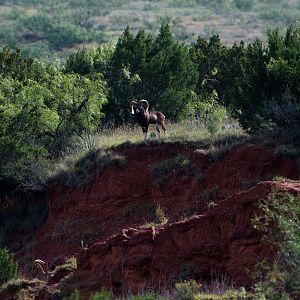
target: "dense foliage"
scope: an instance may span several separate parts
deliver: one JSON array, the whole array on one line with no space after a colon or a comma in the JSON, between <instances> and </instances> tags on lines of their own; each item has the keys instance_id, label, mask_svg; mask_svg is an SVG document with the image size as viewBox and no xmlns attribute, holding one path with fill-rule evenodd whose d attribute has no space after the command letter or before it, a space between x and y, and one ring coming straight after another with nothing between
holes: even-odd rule
<instances>
[{"instance_id":1,"label":"dense foliage","mask_svg":"<svg viewBox=\"0 0 300 300\"><path fill-rule=\"evenodd\" d=\"M92 76L81 76L77 74L65 74L62 68L53 64L46 66L41 63L20 57L19 52L12 52L6 47L0 55L0 59L2 70L0 85L0 169L1 177L22 182L32 174L32 167L41 164L44 159L60 155L70 143L74 135L78 135L97 127L102 116L101 107L106 101L106 88L105 83L100 74Z\"/></svg>"},{"instance_id":2,"label":"dense foliage","mask_svg":"<svg viewBox=\"0 0 300 300\"><path fill-rule=\"evenodd\" d=\"M149 100L150 108L163 111L168 120L196 119L214 133L223 120L227 118L229 113L236 117L246 129L255 130L265 127L295 128L300 120L300 25L290 26L285 35L281 35L278 30L269 30L267 45L258 40L246 45L242 43L228 47L224 46L217 35L212 35L208 41L201 37L190 46L175 41L168 23L163 23L157 36L149 35L142 29L135 35L127 26L115 45L111 43L90 51L81 49L70 55L64 66L56 63L45 64L35 60L23 57L20 51L12 51L5 47L0 54L0 170L2 179L20 184L27 188L42 188L43 183L39 178L47 176L44 167L48 160L60 156L73 142L75 137L79 137L96 129L101 125L118 125L135 122L129 110L129 103L133 98Z\"/></svg>"},{"instance_id":3,"label":"dense foliage","mask_svg":"<svg viewBox=\"0 0 300 300\"><path fill-rule=\"evenodd\" d=\"M109 88L109 98L108 105L104 107L105 121L117 125L132 120L128 108L128 104L133 97L146 99L150 102L151 108L162 110L166 115L168 119L175 120L194 117L204 120L213 133L215 120L221 120L227 113L221 109L223 105L237 118L246 129L256 130L267 124L272 127L293 127L299 122L300 48L300 26L297 24L289 27L285 35L281 35L278 30L269 30L267 45L258 40L246 45L243 41L230 47L223 46L218 35L213 35L208 41L201 37L189 47L184 44L176 42L168 24L162 24L159 34L155 37L140 30L135 36L127 26L114 48L108 48L90 52L79 51L75 54L71 55L67 63L67 70L83 74L103 73ZM106 56L106 63L98 58Z\"/></svg>"},{"instance_id":4,"label":"dense foliage","mask_svg":"<svg viewBox=\"0 0 300 300\"><path fill-rule=\"evenodd\" d=\"M11 279L15 279L17 275L17 267L18 269L17 263L14 262L13 257L10 253L6 248L2 248L4 249L0 249L0 287L5 283Z\"/></svg>"},{"instance_id":5,"label":"dense foliage","mask_svg":"<svg viewBox=\"0 0 300 300\"><path fill-rule=\"evenodd\" d=\"M279 126L286 126L295 125L299 120L299 90L300 39L300 27L297 25L288 28L285 36L280 35L278 30L268 30L268 42L265 46L260 40L256 40L247 46L242 42L229 48L222 45L218 36L212 36L209 41L199 38L193 47L196 54L196 63L198 64L199 78L197 85L197 93L201 95L205 95L210 93L214 90L218 93L220 102L231 109L235 116L239 118L244 127L254 130L259 129L262 125L264 121L270 121Z\"/></svg>"},{"instance_id":6,"label":"dense foliage","mask_svg":"<svg viewBox=\"0 0 300 300\"><path fill-rule=\"evenodd\" d=\"M212 35L208 41L200 37L190 46L176 41L168 23L163 23L157 35L148 34L142 28L136 35L127 26L116 43L112 43L90 50L81 49L71 54L64 65L53 63L46 64L39 61L23 57L20 51L15 51L5 48L0 53L0 169L1 179L28 189L41 189L45 183L40 179L47 177L46 165L53 159L59 157L74 143L74 139L96 130L101 126L118 125L135 122L129 110L129 102L134 98L138 99L145 98L150 102L150 109L162 110L168 120L176 121L185 119L196 120L200 126L205 126L213 134L224 120L229 118L229 113L238 119L244 128L254 131L264 127L294 129L300 120L300 25L296 24L288 28L284 36L277 29L268 31L267 45L258 40L246 45L243 41L230 47L223 46L218 35Z\"/></svg>"}]
</instances>

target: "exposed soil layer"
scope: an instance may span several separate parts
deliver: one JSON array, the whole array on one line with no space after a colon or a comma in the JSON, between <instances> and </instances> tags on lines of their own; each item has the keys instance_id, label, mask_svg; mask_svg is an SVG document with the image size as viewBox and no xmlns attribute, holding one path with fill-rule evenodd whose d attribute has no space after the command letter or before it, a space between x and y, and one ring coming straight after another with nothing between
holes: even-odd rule
<instances>
[{"instance_id":1,"label":"exposed soil layer","mask_svg":"<svg viewBox=\"0 0 300 300\"><path fill-rule=\"evenodd\" d=\"M253 229L252 220L258 212L258 202L273 193L287 191L296 193L300 192L300 183L290 181L269 181L275 176L282 176L292 179L299 179L299 172L294 160L278 158L274 153L274 149L263 146L250 144L237 147L219 159L214 161L196 149L180 145L162 145L153 144L118 150L127 160L128 168L120 170L116 167L109 168L103 174L96 176L92 183L80 189L69 189L54 185L50 188L48 220L35 235L34 244L30 254L33 260L38 258L50 263L56 256L78 256L78 268L69 280L54 288L64 289L66 294L76 287L86 294L104 287L120 293L133 292L150 286L159 289L169 286L176 281L192 275L200 280L208 280L215 275L226 275L237 285L248 286L252 284L251 273L256 263L262 259L272 260L275 253L268 245L263 244L260 234ZM156 185L157 180L150 172L154 164L178 155L184 155L193 162L193 170L180 176L170 178L164 187L160 188ZM154 220L155 207L162 206L169 221L167 225L147 228L140 227Z\"/></svg>"},{"instance_id":2,"label":"exposed soil layer","mask_svg":"<svg viewBox=\"0 0 300 300\"><path fill-rule=\"evenodd\" d=\"M285 183L263 182L248 190L240 192L226 199L210 211L202 215L193 217L187 220L178 222L159 228L151 228L139 230L135 229L127 229L103 242L96 243L92 247L82 250L78 258L78 267L72 283L80 282L83 290L88 294L91 290L98 290L104 287L111 289L118 293L137 292L145 289L150 286L156 289L162 289L170 287L173 283L188 276L204 281L215 275L226 275L238 286L248 287L253 283L251 275L254 269L255 263L264 259L272 261L275 251L271 249L269 245L262 243L260 234L253 229L252 220L258 212L257 206L260 200L267 197L276 190L278 192L300 192L300 183L289 184Z\"/></svg>"}]
</instances>

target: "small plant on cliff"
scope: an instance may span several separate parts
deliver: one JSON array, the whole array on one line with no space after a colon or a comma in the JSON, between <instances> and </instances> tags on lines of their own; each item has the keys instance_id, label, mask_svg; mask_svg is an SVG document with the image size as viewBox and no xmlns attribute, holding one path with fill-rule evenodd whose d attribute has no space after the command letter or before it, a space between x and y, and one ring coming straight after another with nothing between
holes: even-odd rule
<instances>
[{"instance_id":1,"label":"small plant on cliff","mask_svg":"<svg viewBox=\"0 0 300 300\"><path fill-rule=\"evenodd\" d=\"M266 240L278 250L278 255L274 264L263 269L259 274L259 278L260 282L255 286L255 294L264 296L268 299L285 299L290 298L295 299L300 297L300 209L300 195L282 194L271 197L263 202L260 206L263 212L262 216L255 219L254 226L263 233Z\"/></svg>"},{"instance_id":2,"label":"small plant on cliff","mask_svg":"<svg viewBox=\"0 0 300 300\"><path fill-rule=\"evenodd\" d=\"M61 265L56 266L53 272L53 275L63 272L69 272L73 271L77 269L77 261L75 257L70 257Z\"/></svg>"},{"instance_id":3,"label":"small plant on cliff","mask_svg":"<svg viewBox=\"0 0 300 300\"><path fill-rule=\"evenodd\" d=\"M17 263L14 262L12 254L5 248L4 249L0 249L0 287L11 279L15 279L17 276L17 271L18 267Z\"/></svg>"},{"instance_id":4,"label":"small plant on cliff","mask_svg":"<svg viewBox=\"0 0 300 300\"><path fill-rule=\"evenodd\" d=\"M175 285L174 295L173 296L174 300L194 300L196 294L200 293L202 289L202 285L197 283L195 280L191 279L189 280L185 280L176 284Z\"/></svg>"},{"instance_id":5,"label":"small plant on cliff","mask_svg":"<svg viewBox=\"0 0 300 300\"><path fill-rule=\"evenodd\" d=\"M166 224L168 221L168 219L163 208L159 205L155 208L155 211L156 223L162 225Z\"/></svg>"},{"instance_id":6,"label":"small plant on cliff","mask_svg":"<svg viewBox=\"0 0 300 300\"><path fill-rule=\"evenodd\" d=\"M167 224L169 219L168 218L164 209L159 205L155 208L154 215L154 220L151 222L149 222L141 226L141 228L147 228L164 225Z\"/></svg>"}]
</instances>

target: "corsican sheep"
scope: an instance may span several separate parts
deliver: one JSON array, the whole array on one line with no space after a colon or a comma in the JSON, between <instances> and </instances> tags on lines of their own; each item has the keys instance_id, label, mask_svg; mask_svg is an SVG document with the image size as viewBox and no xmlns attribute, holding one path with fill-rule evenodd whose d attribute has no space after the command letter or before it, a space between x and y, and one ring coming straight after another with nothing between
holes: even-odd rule
<instances>
[{"instance_id":1,"label":"corsican sheep","mask_svg":"<svg viewBox=\"0 0 300 300\"><path fill-rule=\"evenodd\" d=\"M142 99L138 102L134 100L130 102L130 106L132 114L136 115L139 126L141 126L144 134L145 134L145 141L147 138L147 134L149 125L151 124L155 124L159 135L160 135L160 131L159 126L160 125L164 131L165 132L166 131L165 122L165 117L162 113L157 111L153 111L149 112L149 104L147 100Z\"/></svg>"}]
</instances>

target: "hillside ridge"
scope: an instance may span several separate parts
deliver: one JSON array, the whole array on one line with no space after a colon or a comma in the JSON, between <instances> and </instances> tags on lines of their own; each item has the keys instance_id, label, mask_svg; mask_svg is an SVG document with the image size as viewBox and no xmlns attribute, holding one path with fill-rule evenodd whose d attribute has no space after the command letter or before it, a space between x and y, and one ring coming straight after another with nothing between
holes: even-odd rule
<instances>
[{"instance_id":1,"label":"hillside ridge","mask_svg":"<svg viewBox=\"0 0 300 300\"><path fill-rule=\"evenodd\" d=\"M277 156L274 148L250 143L238 146L214 159L199 149L183 145L150 143L144 145L116 148L114 152L125 157L127 162L126 167L121 169L116 166L112 166L95 176L91 183L77 188L67 188L54 182L50 188L48 218L44 224L34 235L31 248L19 251L18 255L24 273L30 276L31 266L28 261L36 259L43 259L50 265L59 258L63 261L75 255L77 262L77 270L72 269L60 276L50 279L48 285L39 286L35 292L37 299L50 299L53 292L59 290L60 295L68 297L76 287L80 290L83 297L88 297L91 292L107 288L118 294L126 294L126 291L138 292L148 287L158 290L169 289L176 281L191 277L201 281L209 281L214 276L228 276L233 284L248 287L254 282L251 276L257 262L265 259L272 262L277 252L262 240L262 235L255 230L252 223L259 210L260 201L278 193L300 194L300 183L294 180L299 179L299 172L295 160ZM169 173L160 175L166 177L162 183L157 181L153 174L153 167L171 162L173 159L186 158L185 169L178 172L173 170ZM157 221L156 210L159 206L166 222L161 223ZM276 176L281 176L277 181L271 180Z\"/></svg>"}]
</instances>

